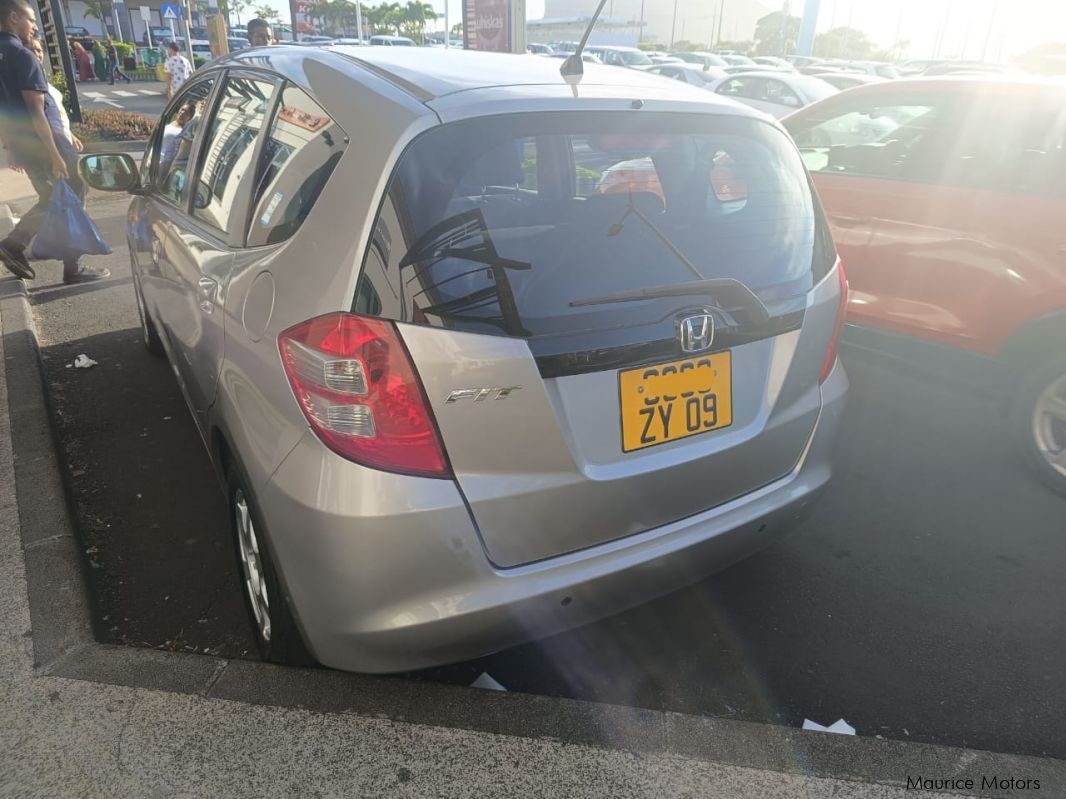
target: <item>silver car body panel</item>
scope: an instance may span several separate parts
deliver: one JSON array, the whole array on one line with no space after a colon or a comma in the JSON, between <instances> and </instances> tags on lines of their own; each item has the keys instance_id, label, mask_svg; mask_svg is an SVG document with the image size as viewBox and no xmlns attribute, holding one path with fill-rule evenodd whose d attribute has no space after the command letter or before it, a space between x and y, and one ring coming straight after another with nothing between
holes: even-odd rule
<instances>
[{"instance_id":1,"label":"silver car body panel","mask_svg":"<svg viewBox=\"0 0 1066 799\"><path fill-rule=\"evenodd\" d=\"M512 569L500 569L484 558L477 532L453 482L400 476L364 469L329 452L308 432L261 492L260 505L307 643L318 660L331 667L370 672L409 670L469 658L584 624L684 587L761 549L799 522L830 479L832 447L847 391L847 379L839 363L820 389L823 410L796 467L784 477L745 496L683 520L591 548Z\"/></svg>"}]
</instances>

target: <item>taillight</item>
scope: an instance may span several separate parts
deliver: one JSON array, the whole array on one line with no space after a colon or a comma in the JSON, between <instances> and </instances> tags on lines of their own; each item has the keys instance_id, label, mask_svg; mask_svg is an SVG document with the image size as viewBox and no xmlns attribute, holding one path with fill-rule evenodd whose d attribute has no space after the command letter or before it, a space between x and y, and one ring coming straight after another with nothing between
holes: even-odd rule
<instances>
[{"instance_id":1,"label":"taillight","mask_svg":"<svg viewBox=\"0 0 1066 799\"><path fill-rule=\"evenodd\" d=\"M848 299L848 285L843 263L838 260L836 265L840 291L837 310L830 340L824 358L819 378L819 383L823 383L827 379L835 364L837 357L840 335L845 321Z\"/></svg>"},{"instance_id":2,"label":"taillight","mask_svg":"<svg viewBox=\"0 0 1066 799\"><path fill-rule=\"evenodd\" d=\"M296 398L311 427L324 444L342 457L372 468L427 477L449 477L450 471L436 426L408 354L392 322L344 313L334 313L304 322L279 334L279 346L283 365Z\"/></svg>"}]
</instances>

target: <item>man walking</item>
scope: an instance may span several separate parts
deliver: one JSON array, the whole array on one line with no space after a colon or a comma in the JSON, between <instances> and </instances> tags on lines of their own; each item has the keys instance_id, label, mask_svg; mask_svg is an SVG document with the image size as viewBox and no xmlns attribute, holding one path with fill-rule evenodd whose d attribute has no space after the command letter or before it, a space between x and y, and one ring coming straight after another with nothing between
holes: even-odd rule
<instances>
[{"instance_id":1,"label":"man walking","mask_svg":"<svg viewBox=\"0 0 1066 799\"><path fill-rule=\"evenodd\" d=\"M131 78L120 70L119 59L117 49L109 35L108 37L105 50L108 63L108 68L109 84L114 85L116 77L124 79L127 83L131 83Z\"/></svg>"},{"instance_id":2,"label":"man walking","mask_svg":"<svg viewBox=\"0 0 1066 799\"><path fill-rule=\"evenodd\" d=\"M252 47L268 46L274 44L274 36L270 25L265 19L257 18L249 22L246 29L249 42Z\"/></svg>"},{"instance_id":3,"label":"man walking","mask_svg":"<svg viewBox=\"0 0 1066 799\"><path fill-rule=\"evenodd\" d=\"M169 101L193 73L193 68L188 59L181 55L179 45L172 41L168 44L168 57L163 67L170 77L167 96Z\"/></svg>"},{"instance_id":4,"label":"man walking","mask_svg":"<svg viewBox=\"0 0 1066 799\"><path fill-rule=\"evenodd\" d=\"M55 135L49 122L49 115L56 116L49 105L54 103L48 92L48 85L40 64L24 43L31 40L36 30L35 14L26 0L0 0L0 133L12 163L24 169L38 195L38 203L25 214L10 235L0 243L0 260L9 271L22 278L32 279L36 276L25 255L25 248L36 233L43 219L56 183L62 179L76 181L77 154L72 140ZM64 262L64 283L79 283L109 277L109 270L82 266L76 258Z\"/></svg>"}]
</instances>

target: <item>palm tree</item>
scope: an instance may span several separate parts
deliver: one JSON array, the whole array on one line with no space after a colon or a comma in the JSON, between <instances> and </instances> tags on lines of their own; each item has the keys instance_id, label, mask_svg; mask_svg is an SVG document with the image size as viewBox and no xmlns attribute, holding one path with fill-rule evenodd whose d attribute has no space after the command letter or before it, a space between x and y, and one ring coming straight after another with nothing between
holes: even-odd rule
<instances>
[{"instance_id":1,"label":"palm tree","mask_svg":"<svg viewBox=\"0 0 1066 799\"><path fill-rule=\"evenodd\" d=\"M272 7L264 4L264 5L256 7L253 10L257 17L258 18L268 21L276 21L280 19L280 15L278 11Z\"/></svg>"},{"instance_id":2,"label":"palm tree","mask_svg":"<svg viewBox=\"0 0 1066 799\"><path fill-rule=\"evenodd\" d=\"M420 43L424 44L424 30L427 21L438 19L435 9L431 4L422 2L418 0L409 0L402 10L403 21L409 32L415 34L412 38L417 38Z\"/></svg>"},{"instance_id":3,"label":"palm tree","mask_svg":"<svg viewBox=\"0 0 1066 799\"><path fill-rule=\"evenodd\" d=\"M106 26L106 21L107 17L110 12L110 0L83 0L86 7L84 12L84 16L94 18L100 21L101 25L101 34L104 39L108 34Z\"/></svg>"},{"instance_id":4,"label":"palm tree","mask_svg":"<svg viewBox=\"0 0 1066 799\"><path fill-rule=\"evenodd\" d=\"M228 0L229 9L236 17L238 25L240 25L240 16L242 12L248 8L248 3L243 0Z\"/></svg>"}]
</instances>

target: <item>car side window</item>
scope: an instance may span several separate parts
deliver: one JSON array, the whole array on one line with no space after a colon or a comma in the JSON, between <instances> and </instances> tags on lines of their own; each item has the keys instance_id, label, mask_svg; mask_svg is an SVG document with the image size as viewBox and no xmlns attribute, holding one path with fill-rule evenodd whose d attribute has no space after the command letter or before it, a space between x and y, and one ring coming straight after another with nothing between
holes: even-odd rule
<instances>
[{"instance_id":1,"label":"car side window","mask_svg":"<svg viewBox=\"0 0 1066 799\"><path fill-rule=\"evenodd\" d=\"M947 104L934 100L924 101L916 97L894 102L890 97L880 101L871 97L859 104L837 105L822 114L794 121L787 125L800 151L807 169L812 172L933 181L933 175L928 171L938 158L945 160L949 143L942 134L952 110Z\"/></svg>"},{"instance_id":2,"label":"car side window","mask_svg":"<svg viewBox=\"0 0 1066 799\"><path fill-rule=\"evenodd\" d=\"M761 99L767 102L799 108L802 104L798 96L795 92L782 81L770 79L763 80L763 87L761 95Z\"/></svg>"},{"instance_id":3,"label":"car side window","mask_svg":"<svg viewBox=\"0 0 1066 799\"><path fill-rule=\"evenodd\" d=\"M199 172L193 211L193 215L221 231L229 231L252 185L255 170L254 163L255 144L260 132L265 125L275 84L270 80L241 77L229 77L224 85L204 146L204 154Z\"/></svg>"},{"instance_id":4,"label":"car side window","mask_svg":"<svg viewBox=\"0 0 1066 799\"><path fill-rule=\"evenodd\" d=\"M252 199L253 210L247 241L250 248L284 241L295 233L310 211L348 145L348 136L332 118L302 90L292 85L286 85L267 135L258 167Z\"/></svg>"},{"instance_id":5,"label":"car side window","mask_svg":"<svg viewBox=\"0 0 1066 799\"><path fill-rule=\"evenodd\" d=\"M759 96L759 80L748 77L737 77L729 80L719 88L718 93L728 96L741 97L751 99L757 99Z\"/></svg>"},{"instance_id":6,"label":"car side window","mask_svg":"<svg viewBox=\"0 0 1066 799\"><path fill-rule=\"evenodd\" d=\"M1005 160L1000 189L1025 194L1066 198L1066 109L1060 103L1026 102L1018 101L1017 107L1008 109L999 108L1000 118L1015 120L1005 132L1006 138L1004 149Z\"/></svg>"},{"instance_id":7,"label":"car side window","mask_svg":"<svg viewBox=\"0 0 1066 799\"><path fill-rule=\"evenodd\" d=\"M184 207L188 198L189 168L197 132L207 110L206 105L215 82L213 78L198 82L182 93L165 118L157 135L151 161L151 181L157 188L158 196Z\"/></svg>"}]
</instances>

